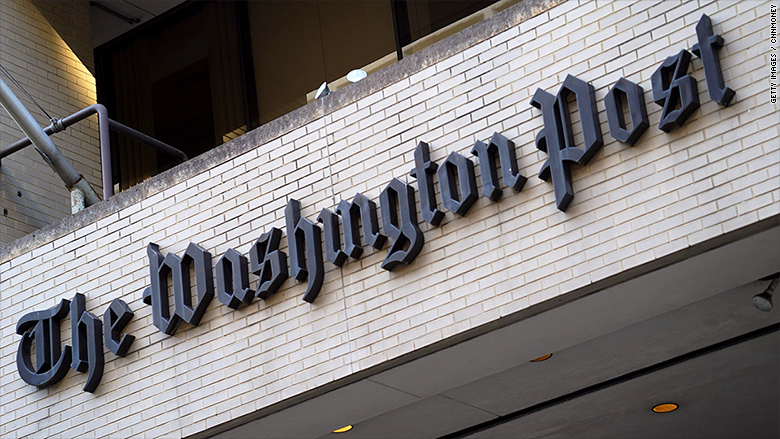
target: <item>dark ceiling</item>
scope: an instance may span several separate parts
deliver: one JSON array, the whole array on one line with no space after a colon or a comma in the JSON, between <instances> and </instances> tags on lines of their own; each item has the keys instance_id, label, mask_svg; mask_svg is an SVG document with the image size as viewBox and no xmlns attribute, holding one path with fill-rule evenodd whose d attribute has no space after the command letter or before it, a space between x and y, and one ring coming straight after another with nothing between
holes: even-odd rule
<instances>
[{"instance_id":1,"label":"dark ceiling","mask_svg":"<svg viewBox=\"0 0 780 439\"><path fill-rule=\"evenodd\" d=\"M278 411L250 421L222 433L210 432L220 438L281 438L285 437L398 438L466 437L471 438L780 438L780 310L762 312L753 307L750 300L770 283L759 279L780 271L780 228L776 227L697 254L684 255L677 261L568 302L529 308L528 315L511 324L375 373L324 394L313 394L297 405L277 406ZM663 414L653 413L652 406L668 402L679 403L679 410ZM350 423L355 427L348 433L338 434L327 433ZM535 364L528 361L551 352L552 358Z\"/></svg>"},{"instance_id":2,"label":"dark ceiling","mask_svg":"<svg viewBox=\"0 0 780 439\"><path fill-rule=\"evenodd\" d=\"M146 22L180 4L186 0L92 0L90 9L91 17L91 25L93 48L105 43L118 36ZM137 23L132 24L117 15L119 15Z\"/></svg>"}]
</instances>

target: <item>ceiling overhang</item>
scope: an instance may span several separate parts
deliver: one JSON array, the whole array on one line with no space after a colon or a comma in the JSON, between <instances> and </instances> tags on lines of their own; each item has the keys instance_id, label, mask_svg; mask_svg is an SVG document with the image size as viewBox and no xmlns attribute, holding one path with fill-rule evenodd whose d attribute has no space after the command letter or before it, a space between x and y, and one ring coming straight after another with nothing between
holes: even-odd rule
<instances>
[{"instance_id":1,"label":"ceiling overhang","mask_svg":"<svg viewBox=\"0 0 780 439\"><path fill-rule=\"evenodd\" d=\"M140 26L186 1L187 0L91 0L90 5L92 36L92 48L97 47L119 36Z\"/></svg>"},{"instance_id":2,"label":"ceiling overhang","mask_svg":"<svg viewBox=\"0 0 780 439\"><path fill-rule=\"evenodd\" d=\"M586 288L521 311L513 323L451 345L392 367L377 367L333 391L276 405L277 411L226 431L224 427L205 432L219 438L267 437L319 437L345 425L354 425L351 435L362 438L437 437L460 431L464 435L477 425L488 429L476 438L525 431L524 417L558 425L559 434L599 435L597 428L611 414L618 418L638 409L634 431L643 432L643 422L654 423L661 418L649 416L653 403L682 397L684 388L692 389L681 410L693 404L715 404L708 395L733 386L745 373L765 375L759 378L770 384L778 379L778 350L766 357L767 346L778 342L779 311L761 312L751 305L752 296L764 290L769 282L759 280L780 270L780 228L776 217L616 276L611 285L599 289ZM763 393L753 394L754 382L731 402L746 405L759 413L773 412L774 416L745 417L746 407L734 412L734 428L745 428L739 419L757 421L756 431L772 431L779 419L777 386L768 386ZM584 400L600 406L623 398L619 407L603 407L587 416L578 412ZM685 431L707 431L706 418L689 418ZM738 359L742 356L762 359L751 367ZM552 352L550 360L531 364L530 360ZM668 432L664 428L647 424L648 431ZM667 375L672 388L660 386ZM623 434L626 429L616 427L615 433ZM582 427L576 427L583 417L587 418ZM701 377L716 373L710 381Z\"/></svg>"}]
</instances>

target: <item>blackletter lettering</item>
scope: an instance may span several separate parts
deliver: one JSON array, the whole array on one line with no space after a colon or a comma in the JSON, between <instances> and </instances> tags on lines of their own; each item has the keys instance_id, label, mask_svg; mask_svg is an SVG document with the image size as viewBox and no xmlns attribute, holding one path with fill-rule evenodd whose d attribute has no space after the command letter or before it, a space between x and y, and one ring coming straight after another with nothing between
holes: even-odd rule
<instances>
[{"instance_id":1,"label":"blackletter lettering","mask_svg":"<svg viewBox=\"0 0 780 439\"><path fill-rule=\"evenodd\" d=\"M392 270L400 264L410 264L420 252L424 243L424 236L417 223L414 193L413 188L394 177L380 194L380 204L383 228L393 242L381 266L384 270Z\"/></svg>"},{"instance_id":2,"label":"blackletter lettering","mask_svg":"<svg viewBox=\"0 0 780 439\"><path fill-rule=\"evenodd\" d=\"M717 102L722 106L728 106L735 94L735 90L725 86L718 52L725 42L720 35L713 34L711 19L704 13L695 27L698 39L698 43L693 46L692 50L693 54L702 59L706 82L708 87L708 92L711 99Z\"/></svg>"},{"instance_id":3,"label":"blackletter lettering","mask_svg":"<svg viewBox=\"0 0 780 439\"><path fill-rule=\"evenodd\" d=\"M216 272L217 294L218 299L226 306L233 309L237 309L241 303L251 303L255 295L255 291L249 288L248 271L246 258L230 247L216 264Z\"/></svg>"},{"instance_id":4,"label":"blackletter lettering","mask_svg":"<svg viewBox=\"0 0 780 439\"><path fill-rule=\"evenodd\" d=\"M344 226L345 249L345 253L355 259L359 258L363 251L360 240L359 219L362 223L363 235L367 244L377 249L381 249L386 241L387 237L379 233L379 224L376 211L376 204L358 192L354 197L351 203L341 200L337 208L337 212L341 215Z\"/></svg>"},{"instance_id":5,"label":"blackletter lettering","mask_svg":"<svg viewBox=\"0 0 780 439\"><path fill-rule=\"evenodd\" d=\"M53 384L61 380L66 374L71 361L72 353L70 346L60 347L60 322L69 312L70 301L62 299L58 305L47 310L32 312L24 315L17 323L16 332L22 336L17 351L16 363L19 374L26 383L42 388ZM31 360L32 343L34 339L35 345L36 364L33 368Z\"/></svg>"},{"instance_id":6,"label":"blackletter lettering","mask_svg":"<svg viewBox=\"0 0 780 439\"><path fill-rule=\"evenodd\" d=\"M134 315L127 304L122 299L114 298L104 313L103 317L104 329L104 339L106 347L112 352L119 356L125 356L134 340L135 336L128 334L122 335L120 341L120 336L122 331L130 321Z\"/></svg>"},{"instance_id":7,"label":"blackletter lettering","mask_svg":"<svg viewBox=\"0 0 780 439\"><path fill-rule=\"evenodd\" d=\"M150 243L147 247L147 253L150 263L150 286L143 291L143 303L152 306L153 324L162 332L169 335L174 334L181 319L196 327L201 319L214 295L213 284L213 275L211 261L211 254L196 244L190 243L184 255L181 259L170 251L164 258L156 244ZM198 302L193 309L190 281L189 267L195 263L196 287ZM167 280L169 273L172 278L172 285L174 296L174 313L169 312L169 294L167 284Z\"/></svg>"},{"instance_id":8,"label":"blackletter lettering","mask_svg":"<svg viewBox=\"0 0 780 439\"><path fill-rule=\"evenodd\" d=\"M323 223L324 230L325 252L325 257L332 263L337 266L341 267L347 258L347 254L341 250L341 245L338 215L328 209L323 208L317 218L317 221Z\"/></svg>"},{"instance_id":9,"label":"blackletter lettering","mask_svg":"<svg viewBox=\"0 0 780 439\"><path fill-rule=\"evenodd\" d=\"M475 175L472 161L458 153L453 151L442 164L437 171L442 197L442 203L449 210L463 217L478 198L477 192ZM460 188L460 194L458 190L458 185Z\"/></svg>"},{"instance_id":10,"label":"blackletter lettering","mask_svg":"<svg viewBox=\"0 0 780 439\"><path fill-rule=\"evenodd\" d=\"M482 186L482 195L495 202L499 200L503 191L499 188L498 179L495 163L496 156L498 156L504 184L510 187L517 192L521 191L527 179L519 174L514 143L499 133L495 131L488 145L478 140L470 152L478 157L480 166Z\"/></svg>"},{"instance_id":11,"label":"blackletter lettering","mask_svg":"<svg viewBox=\"0 0 780 439\"><path fill-rule=\"evenodd\" d=\"M71 327L72 343L72 361L71 366L75 371L83 372L88 369L88 358L86 337L79 337L79 322L81 315L86 311L85 302L85 296L77 292L70 304Z\"/></svg>"},{"instance_id":12,"label":"blackletter lettering","mask_svg":"<svg viewBox=\"0 0 780 439\"><path fill-rule=\"evenodd\" d=\"M159 251L159 246L153 243L147 244L147 255L149 260L150 276L150 286L145 289L142 295L144 303L152 306L152 323L162 332L169 335L174 333L179 322L180 318L175 312L171 315L169 307L169 297L167 289L167 271L164 270L164 257Z\"/></svg>"},{"instance_id":13,"label":"blackletter lettering","mask_svg":"<svg viewBox=\"0 0 780 439\"><path fill-rule=\"evenodd\" d=\"M606 95L604 100L610 133L614 138L623 143L633 146L649 126L649 122L644 99L642 87L621 77ZM627 131L624 116L624 109L617 93L622 93L626 98L629 114L631 121L631 131Z\"/></svg>"},{"instance_id":14,"label":"blackletter lettering","mask_svg":"<svg viewBox=\"0 0 780 439\"><path fill-rule=\"evenodd\" d=\"M281 286L288 277L287 255L278 249L282 234L280 229L273 227L270 231L263 234L259 237L250 249L249 253L250 259L250 269L254 274L259 276L258 284L256 292L256 296L264 300L276 293Z\"/></svg>"},{"instance_id":15,"label":"blackletter lettering","mask_svg":"<svg viewBox=\"0 0 780 439\"><path fill-rule=\"evenodd\" d=\"M546 181L552 178L557 208L562 211L566 210L574 196L570 175L569 164L574 162L584 166L596 154L603 144L596 105L594 88L589 84L571 75L567 75L556 97L541 89L537 89L530 104L542 111L544 127L536 136L536 147L548 153L548 157L539 173L539 177ZM568 109L568 96L573 93L576 97L577 105L580 116L585 144L583 149L576 147Z\"/></svg>"},{"instance_id":16,"label":"blackletter lettering","mask_svg":"<svg viewBox=\"0 0 780 439\"><path fill-rule=\"evenodd\" d=\"M651 76L651 82L653 94L653 100L659 105L663 107L659 128L667 133L683 125L699 106L698 88L695 79L686 74L691 58L691 53L683 49L676 55L668 57Z\"/></svg>"},{"instance_id":17,"label":"blackletter lettering","mask_svg":"<svg viewBox=\"0 0 780 439\"><path fill-rule=\"evenodd\" d=\"M89 372L83 390L94 393L102 377L104 367L102 323L97 317L85 310L85 296L77 292L72 301L62 299L58 305L45 311L32 312L23 316L17 324L16 332L23 336L17 351L17 367L20 375L25 382L40 387L45 387L60 381L66 374L69 366L80 372ZM60 344L60 322L69 312L71 319L71 338L73 346L66 346L62 350ZM31 351L33 339L35 341L36 359L36 367L31 364Z\"/></svg>"},{"instance_id":18,"label":"blackletter lettering","mask_svg":"<svg viewBox=\"0 0 780 439\"><path fill-rule=\"evenodd\" d=\"M179 264L181 282L178 288L174 277L174 286L175 312L186 322L194 326L198 325L209 304L214 297L212 263L211 254L197 244L190 243L187 248ZM196 291L198 302L195 308L192 307L192 299L189 270L193 262L196 282ZM174 264L172 259L171 269L174 270ZM170 253L165 257L171 256L176 257Z\"/></svg>"},{"instance_id":19,"label":"blackletter lettering","mask_svg":"<svg viewBox=\"0 0 780 439\"><path fill-rule=\"evenodd\" d=\"M436 204L434 183L432 175L437 171L438 165L430 160L429 149L429 145L424 142L419 142L414 152L415 166L409 174L417 180L418 191L420 195L420 204L423 220L435 226L440 225L445 213L437 209Z\"/></svg>"},{"instance_id":20,"label":"blackletter lettering","mask_svg":"<svg viewBox=\"0 0 780 439\"><path fill-rule=\"evenodd\" d=\"M324 277L324 270L321 245L321 229L306 218L302 218L300 214L300 204L298 200L290 199L285 209L285 216L290 253L291 273L293 277L300 282L309 279L303 300L312 303L321 290Z\"/></svg>"},{"instance_id":21,"label":"blackletter lettering","mask_svg":"<svg viewBox=\"0 0 780 439\"><path fill-rule=\"evenodd\" d=\"M97 317L85 310L85 296L77 292L70 304L71 330L71 335L73 346L71 367L75 370L81 372L89 371L83 390L91 393L95 391L102 377L104 366L102 323Z\"/></svg>"}]
</instances>

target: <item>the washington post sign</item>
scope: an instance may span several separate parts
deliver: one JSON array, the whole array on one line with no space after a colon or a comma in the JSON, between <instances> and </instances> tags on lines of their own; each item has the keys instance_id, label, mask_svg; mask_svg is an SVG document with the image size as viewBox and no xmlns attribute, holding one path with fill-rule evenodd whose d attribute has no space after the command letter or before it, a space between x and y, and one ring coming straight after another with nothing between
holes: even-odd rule
<instances>
[{"instance_id":1,"label":"the washington post sign","mask_svg":"<svg viewBox=\"0 0 780 439\"><path fill-rule=\"evenodd\" d=\"M341 200L333 210L322 209L315 221L302 217L299 200L289 199L284 211L289 257L279 249L283 231L275 227L260 235L250 249L247 257L230 248L212 265L212 254L191 242L182 256L161 253L154 242L147 245L150 281L140 298L152 307L153 325L165 334L174 335L181 321L197 327L215 294L220 302L231 309L272 296L290 276L307 284L302 300L312 303L322 289L325 259L337 266L361 258L364 244L379 250L389 246L381 267L390 271L413 262L420 252L425 239L417 218L417 202L414 187L394 177L379 195L379 205L359 192L350 201ZM85 295L76 292L72 300L63 299L54 308L25 314L17 323L16 332L22 336L17 352L17 369L23 381L42 388L62 380L69 368L88 373L83 390L94 393L104 372L104 344L114 355L127 355L135 337L121 333L134 314L123 300L114 299L103 314L103 321L85 310ZM571 165L586 166L604 144L593 85L569 74L555 94L537 88L529 104L538 109L544 126L536 135L535 146L548 155L537 176L552 184L557 208L565 212L575 196L571 178ZM701 58L709 98L726 107L736 93L724 84L718 51L725 44L722 37L713 34L710 18L703 14L695 28L698 43L666 58L651 77L652 100L663 109L658 128L668 133L682 126L699 106L698 82L688 74L692 55ZM445 217L437 202L433 174L437 175L442 207L463 217L479 197L473 159L452 151L441 164L430 160L429 145L419 141L414 151L414 165L409 176L416 180L422 220L438 228ZM632 147L649 127L643 87L621 77L603 98L611 137ZM483 196L497 203L503 193L498 177L500 171L504 185L519 193L527 179L519 174L515 144L497 131L487 143L478 140L471 151L479 163ZM568 98L575 97L583 134L583 145L575 144ZM70 313L72 346L60 344L60 322ZM195 271L196 304L192 296L190 269ZM260 277L253 289L249 283L249 271ZM380 229L377 208L381 211L382 224ZM31 360L34 342L35 364ZM629 130L624 114L631 120Z\"/></svg>"}]
</instances>

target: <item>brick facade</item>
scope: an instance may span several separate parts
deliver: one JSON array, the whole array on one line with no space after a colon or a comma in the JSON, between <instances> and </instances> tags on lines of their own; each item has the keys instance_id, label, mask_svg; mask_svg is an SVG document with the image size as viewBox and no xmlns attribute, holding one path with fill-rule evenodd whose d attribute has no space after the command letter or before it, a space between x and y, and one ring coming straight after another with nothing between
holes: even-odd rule
<instances>
[{"instance_id":1,"label":"brick facade","mask_svg":"<svg viewBox=\"0 0 780 439\"><path fill-rule=\"evenodd\" d=\"M89 2L85 0L54 1L48 0L5 0L0 3L0 61L52 117L62 118L97 102L92 53ZM61 179L43 160L33 147L28 147L3 159L0 171L0 244L8 244L70 214L70 196ZM52 136L53 141L80 174L85 176L99 194L102 190L99 145L97 130L97 120L94 116ZM3 109L0 113L0 143L4 146L26 137ZM50 124L45 115L36 107L3 75L5 81L43 128Z\"/></svg>"},{"instance_id":2,"label":"brick facade","mask_svg":"<svg viewBox=\"0 0 780 439\"><path fill-rule=\"evenodd\" d=\"M2 386L0 436L178 437L192 435L530 307L780 213L778 105L768 102L768 2L619 2L567 1L305 124L65 235L0 262ZM475 141L488 139L497 130L516 144L520 172L529 179L519 194L505 188L498 203L481 196L464 218L448 212L439 228L420 221L426 243L413 264L388 272L379 267L387 251L366 247L362 257L339 268L327 262L323 289L312 305L300 300L306 285L289 278L275 296L232 310L213 299L198 328L182 324L173 336L164 335L152 325L151 308L141 302L141 293L149 284L146 244L154 241L164 253L182 254L190 242L199 244L217 259L230 247L245 255L253 241L273 226L284 230L284 208L290 197L301 201L302 215L314 222L322 207L330 209L360 192L375 202L393 176L416 186L409 174L417 141L429 143L433 162L441 163L452 150L469 157ZM136 314L126 331L138 337L125 358L106 352L105 374L94 395L81 391L86 375L72 371L59 383L41 391L21 381L16 370L16 321L27 312L46 309L77 292L87 295L87 309L100 317L112 299L122 297ZM528 104L537 87L555 93L568 73L594 85L605 146L586 167L572 166L575 200L565 213L556 208L552 185L535 177L547 156L533 142L543 125L540 112ZM726 42L720 54L725 82L738 93L725 109L709 98L701 62L695 57L689 73L697 80L701 106L683 127L668 134L658 129L661 108L652 101L650 76L665 58L697 43L695 25L704 12L712 18L713 28ZM633 148L617 142L609 134L602 98L621 76L642 85L651 126ZM62 344L70 343L69 320L63 321ZM286 235L281 246L289 255Z\"/></svg>"}]
</instances>

